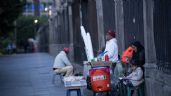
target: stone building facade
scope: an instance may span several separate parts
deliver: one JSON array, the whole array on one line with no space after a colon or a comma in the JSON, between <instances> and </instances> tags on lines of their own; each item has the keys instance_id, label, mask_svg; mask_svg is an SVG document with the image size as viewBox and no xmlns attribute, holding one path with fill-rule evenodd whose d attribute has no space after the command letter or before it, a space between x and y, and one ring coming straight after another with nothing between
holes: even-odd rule
<instances>
[{"instance_id":1,"label":"stone building facade","mask_svg":"<svg viewBox=\"0 0 171 96\"><path fill-rule=\"evenodd\" d=\"M145 72L146 96L171 96L171 54L170 50L171 48L171 44L169 43L171 35L170 29L171 19L171 14L170 10L171 2L170 0L53 0L56 2L55 9L56 14L50 18L49 25L49 52L54 55L63 47L66 46L70 47L72 51L70 55L73 61L77 62L81 62L86 59L83 41L81 35L80 29L80 25L83 25L85 27L86 31L90 32L92 39L93 48L95 53L105 45L105 34L108 29L112 29L112 30L116 31L119 48L120 55L126 47L133 41L138 40L144 45L146 57Z\"/></svg>"}]
</instances>

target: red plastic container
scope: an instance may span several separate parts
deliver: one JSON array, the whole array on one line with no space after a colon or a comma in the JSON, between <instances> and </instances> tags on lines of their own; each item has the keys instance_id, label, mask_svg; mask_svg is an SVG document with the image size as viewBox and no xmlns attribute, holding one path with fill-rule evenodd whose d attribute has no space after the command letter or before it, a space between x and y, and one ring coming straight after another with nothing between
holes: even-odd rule
<instances>
[{"instance_id":1,"label":"red plastic container","mask_svg":"<svg viewBox=\"0 0 171 96\"><path fill-rule=\"evenodd\" d=\"M90 79L91 83L92 89L94 92L106 92L111 90L110 74L110 68L108 67L97 67L92 69L88 72L90 72L90 76L91 80Z\"/></svg>"},{"instance_id":2,"label":"red plastic container","mask_svg":"<svg viewBox=\"0 0 171 96\"><path fill-rule=\"evenodd\" d=\"M105 55L105 61L109 61L109 56L107 55Z\"/></svg>"}]
</instances>

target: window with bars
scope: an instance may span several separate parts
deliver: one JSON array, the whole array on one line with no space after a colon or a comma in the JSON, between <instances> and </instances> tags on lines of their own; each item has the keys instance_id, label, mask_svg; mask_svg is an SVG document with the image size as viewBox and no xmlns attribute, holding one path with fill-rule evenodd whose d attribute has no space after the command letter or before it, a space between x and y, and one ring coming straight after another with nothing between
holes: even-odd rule
<instances>
[{"instance_id":1,"label":"window with bars","mask_svg":"<svg viewBox=\"0 0 171 96\"><path fill-rule=\"evenodd\" d=\"M166 73L171 73L171 42L170 44L171 38L171 27L170 29L171 21L171 1L169 0L155 0L154 3L154 36L156 52L157 60L158 69Z\"/></svg>"}]
</instances>

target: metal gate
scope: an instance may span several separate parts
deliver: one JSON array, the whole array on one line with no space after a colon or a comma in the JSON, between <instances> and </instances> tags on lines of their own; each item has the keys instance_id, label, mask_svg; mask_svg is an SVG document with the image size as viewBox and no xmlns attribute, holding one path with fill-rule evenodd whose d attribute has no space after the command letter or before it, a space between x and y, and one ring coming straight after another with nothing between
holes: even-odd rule
<instances>
[{"instance_id":1,"label":"metal gate","mask_svg":"<svg viewBox=\"0 0 171 96\"><path fill-rule=\"evenodd\" d=\"M158 69L161 70L166 73L171 73L171 42L170 44L171 40L171 31L170 27L171 23L171 1L169 0L155 0L154 3L154 32L155 46L156 50L157 60Z\"/></svg>"},{"instance_id":2,"label":"metal gate","mask_svg":"<svg viewBox=\"0 0 171 96\"><path fill-rule=\"evenodd\" d=\"M144 46L144 34L143 19L143 0L123 0L123 4L124 18L124 28L125 40L125 44L126 48L128 46L130 42L137 40L141 42Z\"/></svg>"}]
</instances>

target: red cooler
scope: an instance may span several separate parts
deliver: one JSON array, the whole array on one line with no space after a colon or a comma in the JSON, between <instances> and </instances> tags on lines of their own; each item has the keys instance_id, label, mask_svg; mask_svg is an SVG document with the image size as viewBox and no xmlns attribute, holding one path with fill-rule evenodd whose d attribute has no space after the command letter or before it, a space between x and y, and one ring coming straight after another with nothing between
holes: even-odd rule
<instances>
[{"instance_id":1,"label":"red cooler","mask_svg":"<svg viewBox=\"0 0 171 96\"><path fill-rule=\"evenodd\" d=\"M110 74L110 68L108 67L98 67L90 69L89 73L90 73L91 82L92 90L95 92L106 92L111 90Z\"/></svg>"}]
</instances>

